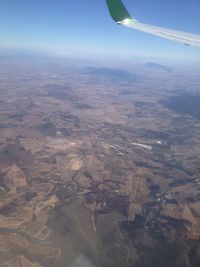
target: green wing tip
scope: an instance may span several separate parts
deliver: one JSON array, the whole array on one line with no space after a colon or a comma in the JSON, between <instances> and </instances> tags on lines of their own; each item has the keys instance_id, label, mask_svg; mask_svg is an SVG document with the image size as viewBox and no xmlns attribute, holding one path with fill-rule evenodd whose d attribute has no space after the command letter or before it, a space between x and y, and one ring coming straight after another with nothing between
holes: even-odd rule
<instances>
[{"instance_id":1,"label":"green wing tip","mask_svg":"<svg viewBox=\"0 0 200 267\"><path fill-rule=\"evenodd\" d=\"M125 7L121 0L106 0L109 10L110 14L114 21L118 22L117 23L121 22L126 19L131 19L131 17L129 13Z\"/></svg>"}]
</instances>

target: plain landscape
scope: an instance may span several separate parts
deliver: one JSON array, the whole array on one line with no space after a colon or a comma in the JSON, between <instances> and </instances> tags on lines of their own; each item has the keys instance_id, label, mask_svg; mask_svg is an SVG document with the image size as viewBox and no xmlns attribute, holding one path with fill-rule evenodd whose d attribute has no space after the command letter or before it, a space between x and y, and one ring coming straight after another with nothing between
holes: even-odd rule
<instances>
[{"instance_id":1,"label":"plain landscape","mask_svg":"<svg viewBox=\"0 0 200 267\"><path fill-rule=\"evenodd\" d=\"M116 65L49 57L24 55L0 56L0 267L144 267L200 267L200 261L200 94L200 68L178 67L151 62Z\"/></svg>"}]
</instances>

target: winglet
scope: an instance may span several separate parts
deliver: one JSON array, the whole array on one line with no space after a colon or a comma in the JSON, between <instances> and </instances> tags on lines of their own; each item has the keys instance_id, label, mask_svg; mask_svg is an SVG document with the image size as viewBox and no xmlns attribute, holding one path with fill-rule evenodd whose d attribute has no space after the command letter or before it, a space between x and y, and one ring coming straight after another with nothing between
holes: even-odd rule
<instances>
[{"instance_id":1,"label":"winglet","mask_svg":"<svg viewBox=\"0 0 200 267\"><path fill-rule=\"evenodd\" d=\"M114 21L116 21L118 23L122 22L127 19L132 19L129 13L125 7L121 0L106 0L109 10L110 14Z\"/></svg>"}]
</instances>

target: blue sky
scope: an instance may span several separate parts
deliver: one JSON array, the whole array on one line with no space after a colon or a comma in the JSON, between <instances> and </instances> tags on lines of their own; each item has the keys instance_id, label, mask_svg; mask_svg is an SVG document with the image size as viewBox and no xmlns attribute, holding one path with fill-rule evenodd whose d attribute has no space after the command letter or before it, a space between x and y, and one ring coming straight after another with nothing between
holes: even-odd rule
<instances>
[{"instance_id":1,"label":"blue sky","mask_svg":"<svg viewBox=\"0 0 200 267\"><path fill-rule=\"evenodd\" d=\"M109 16L105 1L106 0L13 0L0 0L0 48L11 48L30 49L46 51L51 51L59 54L76 56L81 55L104 56L132 57L136 56L140 57L159 57L192 60L200 60L200 49L189 47L156 37L124 27L116 25ZM200 0L169 0L165 1L157 0L124 0L125 5L127 6L131 14L135 16L138 20L155 25L200 34L200 15L199 17L200 4Z\"/></svg>"}]
</instances>

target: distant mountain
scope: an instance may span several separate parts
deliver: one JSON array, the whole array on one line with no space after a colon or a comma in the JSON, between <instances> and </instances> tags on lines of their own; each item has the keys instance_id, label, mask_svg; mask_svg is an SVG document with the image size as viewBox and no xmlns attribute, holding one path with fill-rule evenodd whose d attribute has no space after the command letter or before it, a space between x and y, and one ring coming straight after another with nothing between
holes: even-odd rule
<instances>
[{"instance_id":1,"label":"distant mountain","mask_svg":"<svg viewBox=\"0 0 200 267\"><path fill-rule=\"evenodd\" d=\"M144 67L144 68L155 71L159 71L172 72L172 69L171 68L164 65L151 62L149 62L143 65Z\"/></svg>"},{"instance_id":2,"label":"distant mountain","mask_svg":"<svg viewBox=\"0 0 200 267\"><path fill-rule=\"evenodd\" d=\"M129 82L127 83L133 82L137 80L137 76L127 71L119 69L115 69L102 67L99 68L95 67L86 67L88 68L84 68L82 73L84 74L88 74L97 76L101 76L106 78L110 78L113 82Z\"/></svg>"}]
</instances>

